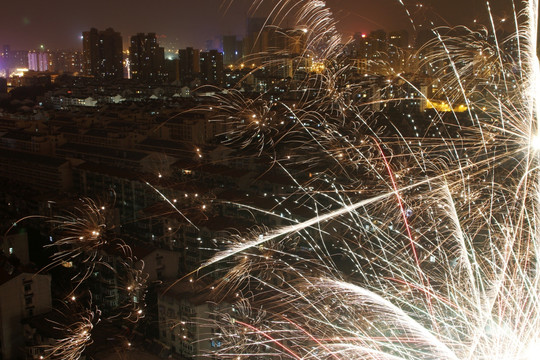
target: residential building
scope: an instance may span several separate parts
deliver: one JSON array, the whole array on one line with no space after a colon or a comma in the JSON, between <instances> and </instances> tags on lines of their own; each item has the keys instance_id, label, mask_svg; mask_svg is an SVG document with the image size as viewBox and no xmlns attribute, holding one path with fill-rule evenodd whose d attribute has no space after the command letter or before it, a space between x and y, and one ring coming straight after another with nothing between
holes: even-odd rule
<instances>
[{"instance_id":1,"label":"residential building","mask_svg":"<svg viewBox=\"0 0 540 360\"><path fill-rule=\"evenodd\" d=\"M179 75L181 83L188 84L195 79L199 75L200 69L200 50L189 47L184 49L180 49L178 53L179 59Z\"/></svg>"},{"instance_id":2,"label":"residential building","mask_svg":"<svg viewBox=\"0 0 540 360\"><path fill-rule=\"evenodd\" d=\"M102 79L119 79L123 78L123 66L122 43L122 38L120 33L115 31L111 28L101 31L93 28L89 31L83 32L83 47L84 69L85 75L92 76Z\"/></svg>"},{"instance_id":3,"label":"residential building","mask_svg":"<svg viewBox=\"0 0 540 360\"><path fill-rule=\"evenodd\" d=\"M164 48L159 46L155 32L146 34L142 33L139 33L131 37L131 44L129 50L129 55L131 70L131 78L137 80L144 82L155 82L162 81L164 78L165 63Z\"/></svg>"},{"instance_id":4,"label":"residential building","mask_svg":"<svg viewBox=\"0 0 540 360\"><path fill-rule=\"evenodd\" d=\"M223 36L222 43L223 41L223 62L225 66L236 64L241 59L243 55L242 46L242 41L237 39L235 35L229 35L227 36Z\"/></svg>"},{"instance_id":5,"label":"residential building","mask_svg":"<svg viewBox=\"0 0 540 360\"><path fill-rule=\"evenodd\" d=\"M35 51L30 51L32 52L28 52L28 69L30 70L43 72L49 70L49 55L47 52Z\"/></svg>"},{"instance_id":6,"label":"residential building","mask_svg":"<svg viewBox=\"0 0 540 360\"><path fill-rule=\"evenodd\" d=\"M213 322L212 320L218 312L223 314L234 311L234 307L229 300L222 299L218 304L210 287L201 280L189 278L163 290L158 292L158 303L159 335L160 341L169 346L172 351L183 358L199 360L208 359L210 351L221 346L221 342L217 329L212 328Z\"/></svg>"},{"instance_id":7,"label":"residential building","mask_svg":"<svg viewBox=\"0 0 540 360\"><path fill-rule=\"evenodd\" d=\"M50 65L50 70L60 73L74 73L78 74L83 72L83 53L79 50L48 50L49 61Z\"/></svg>"},{"instance_id":8,"label":"residential building","mask_svg":"<svg viewBox=\"0 0 540 360\"><path fill-rule=\"evenodd\" d=\"M0 177L12 181L25 184L31 188L40 190L67 191L72 187L72 174L70 162L65 159L25 152L3 149L0 152Z\"/></svg>"},{"instance_id":9,"label":"residential building","mask_svg":"<svg viewBox=\"0 0 540 360\"><path fill-rule=\"evenodd\" d=\"M201 52L200 57L200 63L201 79L204 84L210 85L214 85L220 87L223 85L223 53L216 50L211 50L207 52Z\"/></svg>"},{"instance_id":10,"label":"residential building","mask_svg":"<svg viewBox=\"0 0 540 360\"><path fill-rule=\"evenodd\" d=\"M22 319L50 311L52 306L51 295L51 280L50 276L39 273L31 269L15 265L4 256L0 256L0 293L4 295L0 297L0 354L2 359L6 360L17 359L21 357L24 346L24 333Z\"/></svg>"}]
</instances>

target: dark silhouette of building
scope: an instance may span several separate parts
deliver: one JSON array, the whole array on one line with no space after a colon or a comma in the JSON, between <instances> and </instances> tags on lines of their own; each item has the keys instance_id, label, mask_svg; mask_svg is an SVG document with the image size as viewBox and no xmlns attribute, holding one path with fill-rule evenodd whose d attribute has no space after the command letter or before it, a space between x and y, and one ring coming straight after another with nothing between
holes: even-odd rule
<instances>
[{"instance_id":1,"label":"dark silhouette of building","mask_svg":"<svg viewBox=\"0 0 540 360\"><path fill-rule=\"evenodd\" d=\"M123 78L123 65L122 42L122 38L119 32L115 32L111 27L103 31L99 31L93 27L91 30L83 33L83 45L84 71L86 75L97 77L103 79L118 79Z\"/></svg>"},{"instance_id":2,"label":"dark silhouette of building","mask_svg":"<svg viewBox=\"0 0 540 360\"><path fill-rule=\"evenodd\" d=\"M223 84L223 53L216 50L210 50L209 52L200 52L200 61L201 79L204 85L205 84L220 86L224 85Z\"/></svg>"},{"instance_id":3,"label":"dark silhouette of building","mask_svg":"<svg viewBox=\"0 0 540 360\"><path fill-rule=\"evenodd\" d=\"M199 75L200 71L200 50L189 47L188 48L179 50L179 71L180 81L185 84L189 83L193 80Z\"/></svg>"},{"instance_id":4,"label":"dark silhouette of building","mask_svg":"<svg viewBox=\"0 0 540 360\"><path fill-rule=\"evenodd\" d=\"M243 44L242 40L237 40L236 35L231 35L227 36L223 36L222 43L223 41L223 51L224 65L229 65L237 63L241 59L243 55L243 50L242 52Z\"/></svg>"},{"instance_id":5,"label":"dark silhouette of building","mask_svg":"<svg viewBox=\"0 0 540 360\"><path fill-rule=\"evenodd\" d=\"M388 42L389 46L392 46L400 48L407 48L409 44L409 36L407 31L406 30L402 30L400 31L394 31L389 33L388 36Z\"/></svg>"},{"instance_id":6,"label":"dark silhouette of building","mask_svg":"<svg viewBox=\"0 0 540 360\"><path fill-rule=\"evenodd\" d=\"M364 73L378 74L384 71L384 67L381 61L386 62L388 59L388 41L386 33L384 30L371 31L369 35L361 33L357 33L354 37L355 41L355 47L351 54L358 60L358 67L360 72L366 74Z\"/></svg>"},{"instance_id":7,"label":"dark silhouette of building","mask_svg":"<svg viewBox=\"0 0 540 360\"><path fill-rule=\"evenodd\" d=\"M85 74L89 76L97 75L98 71L99 55L100 52L99 47L99 34L97 29L93 28L87 32L83 32L83 69Z\"/></svg>"},{"instance_id":8,"label":"dark silhouette of building","mask_svg":"<svg viewBox=\"0 0 540 360\"><path fill-rule=\"evenodd\" d=\"M247 23L247 31L246 36L243 40L243 56L248 57L250 62L256 61L257 65L261 65L258 56L269 51L271 39L270 39L275 30L274 28L265 27L266 19L255 17L253 18L248 18Z\"/></svg>"},{"instance_id":9,"label":"dark silhouette of building","mask_svg":"<svg viewBox=\"0 0 540 360\"><path fill-rule=\"evenodd\" d=\"M251 17L247 19L247 33L248 35L255 34L259 33L262 30L266 23L267 19L263 17Z\"/></svg>"},{"instance_id":10,"label":"dark silhouette of building","mask_svg":"<svg viewBox=\"0 0 540 360\"><path fill-rule=\"evenodd\" d=\"M81 50L48 50L49 60L51 64L50 70L61 73L82 73L83 63L83 58Z\"/></svg>"},{"instance_id":11,"label":"dark silhouette of building","mask_svg":"<svg viewBox=\"0 0 540 360\"><path fill-rule=\"evenodd\" d=\"M419 49L427 43L432 40L436 38L436 35L432 30L428 29L419 29L416 33L416 35L414 41L414 48Z\"/></svg>"},{"instance_id":12,"label":"dark silhouette of building","mask_svg":"<svg viewBox=\"0 0 540 360\"><path fill-rule=\"evenodd\" d=\"M178 82L181 80L180 79L179 59L175 58L173 59L165 59L164 66L166 75L166 79L170 82Z\"/></svg>"},{"instance_id":13,"label":"dark silhouette of building","mask_svg":"<svg viewBox=\"0 0 540 360\"><path fill-rule=\"evenodd\" d=\"M400 72L404 70L406 65L405 61L407 56L409 52L409 36L407 30L402 30L388 33L388 59L390 64L395 70Z\"/></svg>"},{"instance_id":14,"label":"dark silhouette of building","mask_svg":"<svg viewBox=\"0 0 540 360\"><path fill-rule=\"evenodd\" d=\"M0 94L4 94L7 93L7 82L6 78L0 77Z\"/></svg>"},{"instance_id":15,"label":"dark silhouette of building","mask_svg":"<svg viewBox=\"0 0 540 360\"><path fill-rule=\"evenodd\" d=\"M153 82L162 81L164 78L165 63L164 48L159 46L155 32L146 34L142 33L139 33L131 37L131 41L129 57L131 66L131 78L145 82Z\"/></svg>"}]
</instances>

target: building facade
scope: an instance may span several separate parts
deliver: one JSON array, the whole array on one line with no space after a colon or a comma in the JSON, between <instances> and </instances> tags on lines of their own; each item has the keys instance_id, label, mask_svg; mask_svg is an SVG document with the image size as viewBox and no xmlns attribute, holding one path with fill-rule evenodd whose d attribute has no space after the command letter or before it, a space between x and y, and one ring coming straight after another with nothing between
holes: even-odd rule
<instances>
[{"instance_id":1,"label":"building facade","mask_svg":"<svg viewBox=\"0 0 540 360\"><path fill-rule=\"evenodd\" d=\"M199 75L200 69L200 50L189 47L184 49L180 49L178 53L179 61L179 75L180 81L184 84L188 84L192 81Z\"/></svg>"},{"instance_id":2,"label":"building facade","mask_svg":"<svg viewBox=\"0 0 540 360\"><path fill-rule=\"evenodd\" d=\"M119 32L115 32L111 27L101 32L94 28L89 31L83 32L83 45L84 73L89 76L93 76L102 79L119 79L123 78L123 65L122 42L122 38Z\"/></svg>"},{"instance_id":3,"label":"building facade","mask_svg":"<svg viewBox=\"0 0 540 360\"><path fill-rule=\"evenodd\" d=\"M216 50L211 50L207 52L201 52L200 56L200 60L201 78L203 84L219 86L220 88L223 84L223 53Z\"/></svg>"},{"instance_id":4,"label":"building facade","mask_svg":"<svg viewBox=\"0 0 540 360\"><path fill-rule=\"evenodd\" d=\"M129 56L131 69L131 78L137 80L145 82L155 82L163 80L165 75L164 73L165 65L164 48L159 46L155 32L146 34L142 33L139 33L131 37L129 52Z\"/></svg>"},{"instance_id":5,"label":"building facade","mask_svg":"<svg viewBox=\"0 0 540 360\"><path fill-rule=\"evenodd\" d=\"M0 268L0 292L9 296L0 296L0 354L2 359L7 360L21 358L24 347L24 333L22 319L50 311L52 306L51 297L51 280L50 276L36 273L15 268L6 258L0 258L2 265Z\"/></svg>"}]
</instances>

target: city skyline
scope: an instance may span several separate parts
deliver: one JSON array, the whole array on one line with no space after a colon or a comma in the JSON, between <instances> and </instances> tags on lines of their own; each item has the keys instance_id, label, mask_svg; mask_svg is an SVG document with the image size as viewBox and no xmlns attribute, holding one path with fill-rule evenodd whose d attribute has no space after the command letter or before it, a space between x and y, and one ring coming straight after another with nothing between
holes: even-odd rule
<instances>
[{"instance_id":1,"label":"city skyline","mask_svg":"<svg viewBox=\"0 0 540 360\"><path fill-rule=\"evenodd\" d=\"M42 45L49 49L82 48L81 33L93 27L103 29L111 27L122 34L125 49L128 47L129 37L141 32L155 32L158 36L158 41L166 47L173 44L179 48L191 46L202 49L217 48L221 37L225 35L236 35L240 37L245 36L246 18L268 13L271 9L272 2L263 2L257 12L250 8L248 0L225 1L221 0L204 0L198 5L187 6L179 1L156 0L151 10L141 4L124 1L117 1L111 4L100 0L95 1L83 8L71 9L73 4L64 0L55 1L55 7L43 9L35 0L31 0L27 6L21 7L11 1L4 5L5 14L9 14L0 25L0 45L10 45L12 49L37 49ZM450 5L434 1L424 1L422 5L409 1L400 7L398 0L383 0L374 5L371 1L329 0L328 5L338 21L338 28L346 37L351 36L356 32L367 32L382 28L389 31L403 29L413 31L411 23L406 13L407 9L418 26L430 21L443 25L469 24L473 19L471 14L487 13L485 2L477 0L473 1L457 0ZM505 17L505 9L495 1L491 6L498 16ZM58 16L59 8L64 15Z\"/></svg>"},{"instance_id":2,"label":"city skyline","mask_svg":"<svg viewBox=\"0 0 540 360\"><path fill-rule=\"evenodd\" d=\"M41 7L33 0L20 7L5 3L0 30L0 208L2 241L0 246L0 305L0 360L167 359L418 360L539 360L540 348L540 103L539 0L177 0L72 2L58 0Z\"/></svg>"}]
</instances>

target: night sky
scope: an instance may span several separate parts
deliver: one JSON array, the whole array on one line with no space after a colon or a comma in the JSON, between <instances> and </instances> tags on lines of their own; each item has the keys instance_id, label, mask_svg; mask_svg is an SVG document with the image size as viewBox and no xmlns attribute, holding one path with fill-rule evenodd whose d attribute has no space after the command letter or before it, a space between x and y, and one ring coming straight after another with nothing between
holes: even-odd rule
<instances>
[{"instance_id":1,"label":"night sky","mask_svg":"<svg viewBox=\"0 0 540 360\"><path fill-rule=\"evenodd\" d=\"M176 44L180 47L192 46L204 49L208 40L218 39L223 35L236 34L243 37L251 0L153 0L149 1L127 0L91 0L87 1L57 0L46 2L39 0L28 0L23 3L12 0L5 0L0 8L2 15L0 23L0 45L9 44L13 50L38 48L42 44L51 49L81 48L81 33L93 27L102 30L110 26L121 33L126 45L130 36L138 32L155 32L162 36L160 42L168 42ZM383 28L387 30L412 29L404 9L397 0L328 0L327 3L339 21L339 29L346 35ZM474 17L485 18L486 5L484 0L422 0L423 7L421 9L414 5L419 1L405 1L417 24L432 20L437 24L470 24ZM490 2L498 17L511 15L511 0L496 0ZM263 8L255 15L261 17L276 0L265 0ZM229 3L233 4L225 9Z\"/></svg>"}]
</instances>

